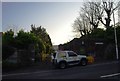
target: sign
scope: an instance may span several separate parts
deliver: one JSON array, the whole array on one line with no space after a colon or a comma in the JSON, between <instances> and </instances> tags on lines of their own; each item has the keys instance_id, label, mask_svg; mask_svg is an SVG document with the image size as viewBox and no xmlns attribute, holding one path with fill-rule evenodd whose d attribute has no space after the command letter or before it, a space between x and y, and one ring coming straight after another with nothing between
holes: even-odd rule
<instances>
[{"instance_id":1,"label":"sign","mask_svg":"<svg viewBox=\"0 0 120 81\"><path fill-rule=\"evenodd\" d=\"M94 44L99 45L103 45L105 43L101 42L97 42Z\"/></svg>"}]
</instances>

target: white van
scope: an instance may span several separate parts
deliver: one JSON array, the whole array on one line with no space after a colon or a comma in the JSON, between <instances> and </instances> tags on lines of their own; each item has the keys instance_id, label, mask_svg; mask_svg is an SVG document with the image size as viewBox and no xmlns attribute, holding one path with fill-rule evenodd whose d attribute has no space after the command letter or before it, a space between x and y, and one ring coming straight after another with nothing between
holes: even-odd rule
<instances>
[{"instance_id":1,"label":"white van","mask_svg":"<svg viewBox=\"0 0 120 81\"><path fill-rule=\"evenodd\" d=\"M62 69L66 68L68 65L77 65L75 64L83 65L83 66L87 65L87 59L85 55L77 55L75 52L71 51L57 51L53 54L52 55L52 62L55 67L58 67Z\"/></svg>"}]
</instances>

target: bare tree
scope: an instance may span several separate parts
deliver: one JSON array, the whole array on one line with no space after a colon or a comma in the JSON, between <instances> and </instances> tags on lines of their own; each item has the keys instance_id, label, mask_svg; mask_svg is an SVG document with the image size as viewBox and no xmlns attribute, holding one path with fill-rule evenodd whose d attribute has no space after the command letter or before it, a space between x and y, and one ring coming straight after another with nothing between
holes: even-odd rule
<instances>
[{"instance_id":1,"label":"bare tree","mask_svg":"<svg viewBox=\"0 0 120 81\"><path fill-rule=\"evenodd\" d=\"M99 24L98 16L102 17L103 11L100 7L101 3L100 5L100 2L88 2L84 3L84 4L82 8L83 11L86 17L89 21L89 22L93 27L93 29L97 29L97 28ZM96 7L96 5L97 5L97 6ZM98 8L98 6L99 6L99 7Z\"/></svg>"},{"instance_id":2,"label":"bare tree","mask_svg":"<svg viewBox=\"0 0 120 81\"><path fill-rule=\"evenodd\" d=\"M74 31L80 34L81 36L86 35L90 32L90 24L88 20L83 13L80 13L79 18L78 16L74 22L73 27Z\"/></svg>"},{"instance_id":3,"label":"bare tree","mask_svg":"<svg viewBox=\"0 0 120 81\"><path fill-rule=\"evenodd\" d=\"M91 32L92 30L97 28L99 23L98 16L102 16L102 13L104 12L101 11L102 9L96 6L99 6L101 4L98 2L94 3L96 2L85 2L79 13L79 18L78 16L74 22L74 26L73 24L74 30L74 31L79 32L82 36L87 34Z\"/></svg>"},{"instance_id":4,"label":"bare tree","mask_svg":"<svg viewBox=\"0 0 120 81\"><path fill-rule=\"evenodd\" d=\"M101 22L107 29L111 27L110 24L111 20L111 16L116 9L120 6L120 4L117 3L114 7L114 5L115 3L110 0L105 0L101 2L101 6L98 6L99 5L95 4L98 8L101 8L102 6L102 8L104 12L104 17L105 17L103 21L103 17L99 16L98 18ZM105 19L105 23L104 21Z\"/></svg>"},{"instance_id":5,"label":"bare tree","mask_svg":"<svg viewBox=\"0 0 120 81\"><path fill-rule=\"evenodd\" d=\"M80 20L78 19L80 18L76 18L75 22L74 20L73 27L75 33L76 31L77 35L78 36L82 35L83 37L82 29L82 25Z\"/></svg>"},{"instance_id":6,"label":"bare tree","mask_svg":"<svg viewBox=\"0 0 120 81\"><path fill-rule=\"evenodd\" d=\"M84 3L82 8L81 9L79 13L79 18L78 16L74 22L74 26L73 24L74 31L78 32L81 36L82 34L82 36L87 34L93 31L93 30L98 28L100 22L106 27L104 28L108 28L107 29L111 27L110 24L111 20L111 16L116 9L120 6L120 4L116 4L116 6L113 1L112 3L110 0L105 0L107 1L95 2L86 2ZM115 5L115 7L113 6Z\"/></svg>"}]
</instances>

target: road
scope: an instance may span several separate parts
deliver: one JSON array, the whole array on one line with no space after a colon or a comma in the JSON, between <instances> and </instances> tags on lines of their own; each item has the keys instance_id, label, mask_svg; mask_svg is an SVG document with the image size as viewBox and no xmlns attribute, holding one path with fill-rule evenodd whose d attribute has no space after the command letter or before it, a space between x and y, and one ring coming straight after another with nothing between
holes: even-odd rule
<instances>
[{"instance_id":1,"label":"road","mask_svg":"<svg viewBox=\"0 0 120 81\"><path fill-rule=\"evenodd\" d=\"M73 66L66 69L60 69L46 70L40 71L40 70L33 72L28 72L18 73L6 74L2 75L2 79L4 80L5 79L118 79L120 76L120 72L119 68L120 62L118 61L112 61L114 62L109 62L105 63L95 64L84 66Z\"/></svg>"}]
</instances>

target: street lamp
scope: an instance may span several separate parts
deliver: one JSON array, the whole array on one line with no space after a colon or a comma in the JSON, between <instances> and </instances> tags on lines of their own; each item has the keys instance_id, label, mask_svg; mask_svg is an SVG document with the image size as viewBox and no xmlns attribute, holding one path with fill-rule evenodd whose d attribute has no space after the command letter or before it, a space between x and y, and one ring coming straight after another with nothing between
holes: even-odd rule
<instances>
[{"instance_id":1,"label":"street lamp","mask_svg":"<svg viewBox=\"0 0 120 81\"><path fill-rule=\"evenodd\" d=\"M116 59L118 60L119 59L118 55L118 51L117 40L116 29L115 24L115 20L114 13L113 11L113 16L114 28L115 40L116 52Z\"/></svg>"}]
</instances>

